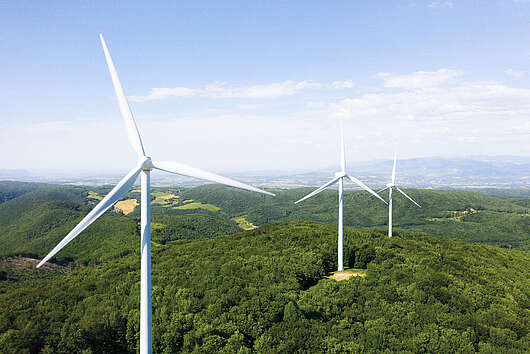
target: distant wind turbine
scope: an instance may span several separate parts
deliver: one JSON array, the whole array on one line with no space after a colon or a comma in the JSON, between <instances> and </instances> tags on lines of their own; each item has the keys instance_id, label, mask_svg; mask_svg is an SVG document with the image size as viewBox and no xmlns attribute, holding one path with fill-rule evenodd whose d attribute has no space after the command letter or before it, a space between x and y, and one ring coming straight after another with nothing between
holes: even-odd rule
<instances>
[{"instance_id":1,"label":"distant wind turbine","mask_svg":"<svg viewBox=\"0 0 530 354\"><path fill-rule=\"evenodd\" d=\"M339 204L338 227L338 270L340 271L344 270L343 261L343 179L347 177L352 181L370 193L378 198L386 204L386 203L380 196L358 179L349 175L345 171L345 156L344 141L343 126L341 121L340 137L341 159L340 163L341 165L341 170L335 173L335 177L331 180L314 191L294 203L296 204L317 194L336 183L337 181L339 184Z\"/></svg>"},{"instance_id":2,"label":"distant wind turbine","mask_svg":"<svg viewBox=\"0 0 530 354\"><path fill-rule=\"evenodd\" d=\"M389 205L388 228L388 236L392 238L392 207L393 203L392 198L392 193L394 188L403 195L416 205L421 208L421 206L417 203L403 191L395 184L396 162L396 154L394 154L394 160L392 174L392 179L391 183L387 184L385 188L377 192L377 193L381 193L387 189L389 189L389 200L388 207Z\"/></svg>"},{"instance_id":3,"label":"distant wind turbine","mask_svg":"<svg viewBox=\"0 0 530 354\"><path fill-rule=\"evenodd\" d=\"M140 353L152 353L152 348L151 267L150 236L150 170L155 169L210 181L238 188L275 196L271 193L239 182L234 180L179 163L173 162L153 161L145 153L138 129L129 106L102 34L99 35L119 105L122 117L124 121L130 142L139 157L136 165L85 217L36 267L39 268L97 219L131 189L138 176L141 175L141 288L140 311Z\"/></svg>"}]
</instances>

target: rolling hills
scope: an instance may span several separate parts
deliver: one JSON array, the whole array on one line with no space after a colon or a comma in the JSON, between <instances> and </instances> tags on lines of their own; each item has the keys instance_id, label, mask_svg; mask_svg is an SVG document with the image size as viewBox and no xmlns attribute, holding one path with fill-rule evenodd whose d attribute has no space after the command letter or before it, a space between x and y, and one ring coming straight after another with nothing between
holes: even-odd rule
<instances>
[{"instance_id":1,"label":"rolling hills","mask_svg":"<svg viewBox=\"0 0 530 354\"><path fill-rule=\"evenodd\" d=\"M457 191L407 190L424 208L418 209L397 197L394 204L397 228L392 239L386 237L386 206L362 192L347 191L345 198L345 266L362 270L367 275L338 282L327 277L336 267L336 191L326 191L298 206L292 203L311 189L275 190L276 199L213 185L188 189L160 188L154 189L152 222L153 344L155 352L366 352L527 352L530 348L530 277L528 197L486 195ZM35 270L36 259L45 255L89 210L109 188L22 184L6 187L11 196L0 204L0 353L55 353L78 352L107 353L137 352L139 325L139 217L137 208L127 215L112 209L64 249L44 269ZM242 232L243 220L259 227ZM135 190L123 199L140 198ZM513 246L510 250L490 245Z\"/></svg>"},{"instance_id":2,"label":"rolling hills","mask_svg":"<svg viewBox=\"0 0 530 354\"><path fill-rule=\"evenodd\" d=\"M406 189L407 193L422 205L421 209L416 207L400 195L394 197L394 228L444 237L462 238L471 241L507 247L519 247L528 248L530 244L530 209L528 205L530 197L506 197L486 195L472 192ZM337 216L337 191L328 190L297 205L293 202L310 192L313 188L302 188L287 190L272 190L277 194L276 198L256 196L235 190L213 185L207 185L183 191L182 194L187 198L219 206L224 211L235 216L243 215L247 220L256 225L263 225L273 222L292 220L312 220L336 224ZM386 228L388 213L386 206L365 192L353 191L346 191L344 195L344 224L348 226Z\"/></svg>"}]
</instances>

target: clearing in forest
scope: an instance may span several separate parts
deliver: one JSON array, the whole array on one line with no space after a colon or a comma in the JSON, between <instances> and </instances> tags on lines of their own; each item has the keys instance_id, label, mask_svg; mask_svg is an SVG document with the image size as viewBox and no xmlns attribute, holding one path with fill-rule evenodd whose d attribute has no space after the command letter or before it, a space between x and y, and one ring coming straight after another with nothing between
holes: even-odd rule
<instances>
[{"instance_id":1,"label":"clearing in forest","mask_svg":"<svg viewBox=\"0 0 530 354\"><path fill-rule=\"evenodd\" d=\"M23 268L33 270L35 270L36 265L40 262L40 259L36 259L27 257L19 256L10 256L0 261L0 267L12 267ZM44 265L42 269L53 270L63 272L68 272L71 270L69 267L62 265L49 262Z\"/></svg>"},{"instance_id":2,"label":"clearing in forest","mask_svg":"<svg viewBox=\"0 0 530 354\"><path fill-rule=\"evenodd\" d=\"M333 272L328 278L330 279L334 279L336 281L340 281L348 279L352 277L356 277L358 276L363 277L367 276L365 270L355 269L350 269L352 270L337 271Z\"/></svg>"},{"instance_id":3,"label":"clearing in forest","mask_svg":"<svg viewBox=\"0 0 530 354\"><path fill-rule=\"evenodd\" d=\"M169 193L171 194L159 195L155 195L156 197L152 202L152 204L156 204L164 206L171 206L174 204L178 203L179 197L178 195L173 194Z\"/></svg>"},{"instance_id":4,"label":"clearing in forest","mask_svg":"<svg viewBox=\"0 0 530 354\"><path fill-rule=\"evenodd\" d=\"M238 216L240 217L236 217L232 218L238 225L241 229L246 230L252 230L257 228L257 226L246 220L244 216Z\"/></svg>"},{"instance_id":5,"label":"clearing in forest","mask_svg":"<svg viewBox=\"0 0 530 354\"><path fill-rule=\"evenodd\" d=\"M136 206L139 205L136 199L128 199L126 200L120 201L116 203L114 207L125 215L129 214L129 213L133 212Z\"/></svg>"}]
</instances>

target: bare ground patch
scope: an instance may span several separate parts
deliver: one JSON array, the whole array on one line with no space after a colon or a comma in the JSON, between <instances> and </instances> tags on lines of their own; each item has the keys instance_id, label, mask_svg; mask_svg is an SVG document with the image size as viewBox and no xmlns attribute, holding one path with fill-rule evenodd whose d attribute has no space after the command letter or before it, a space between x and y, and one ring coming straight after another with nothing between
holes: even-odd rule
<instances>
[{"instance_id":1,"label":"bare ground patch","mask_svg":"<svg viewBox=\"0 0 530 354\"><path fill-rule=\"evenodd\" d=\"M365 277L367 273L360 271L354 271L346 270L344 271L338 271L334 272L328 277L326 278L332 279L336 281L340 281L348 279L352 277L356 277L360 276L361 277Z\"/></svg>"},{"instance_id":2,"label":"bare ground patch","mask_svg":"<svg viewBox=\"0 0 530 354\"><path fill-rule=\"evenodd\" d=\"M4 259L0 260L0 266L9 267L13 267L27 269L35 269L40 260L27 257L19 256L11 256L13 257L8 257ZM71 271L70 267L52 263L48 262L41 267L41 269L48 270L57 271L65 273Z\"/></svg>"},{"instance_id":3,"label":"bare ground patch","mask_svg":"<svg viewBox=\"0 0 530 354\"><path fill-rule=\"evenodd\" d=\"M241 229L246 230L252 230L258 228L257 226L246 220L244 216L239 216L241 217L236 217L232 218L238 225Z\"/></svg>"}]
</instances>

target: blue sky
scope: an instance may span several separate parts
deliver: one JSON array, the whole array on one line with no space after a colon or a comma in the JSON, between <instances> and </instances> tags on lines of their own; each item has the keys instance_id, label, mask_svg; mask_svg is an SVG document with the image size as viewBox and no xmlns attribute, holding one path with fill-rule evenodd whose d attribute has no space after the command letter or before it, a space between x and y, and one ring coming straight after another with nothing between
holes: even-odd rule
<instances>
[{"instance_id":1,"label":"blue sky","mask_svg":"<svg viewBox=\"0 0 530 354\"><path fill-rule=\"evenodd\" d=\"M337 118L344 118L348 161L391 157L395 149L400 157L492 155L530 155L530 2L525 0L455 1L380 1L374 2L336 1L220 2L30 1L0 2L0 72L4 86L0 98L0 148L10 153L1 159L12 168L121 170L133 165L135 158L126 138L97 34L104 34L140 129L147 152L159 158L173 159L220 171L272 169L317 169L337 163Z\"/></svg>"}]
</instances>

